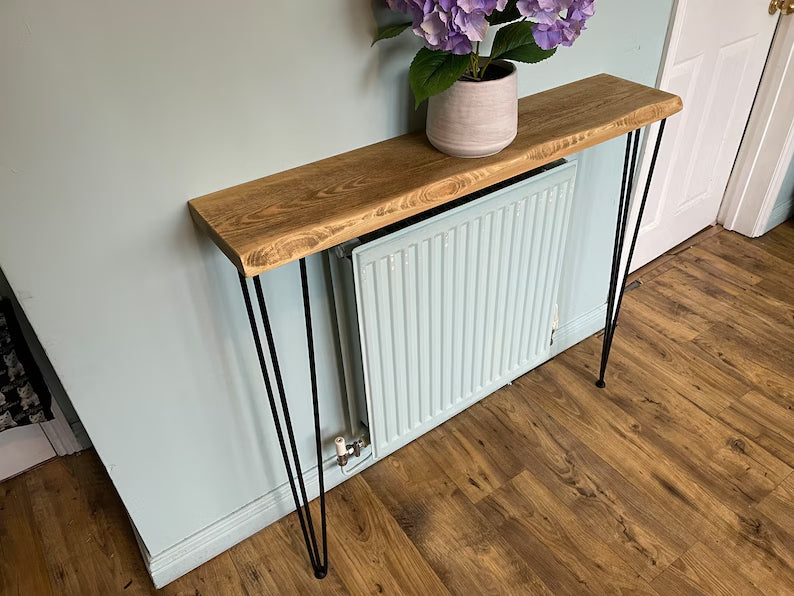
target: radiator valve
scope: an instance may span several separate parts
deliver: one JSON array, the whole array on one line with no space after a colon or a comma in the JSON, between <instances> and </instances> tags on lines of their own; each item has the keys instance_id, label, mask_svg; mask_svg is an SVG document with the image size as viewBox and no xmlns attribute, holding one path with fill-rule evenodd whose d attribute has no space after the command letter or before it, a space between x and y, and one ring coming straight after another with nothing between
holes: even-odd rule
<instances>
[{"instance_id":1,"label":"radiator valve","mask_svg":"<svg viewBox=\"0 0 794 596\"><path fill-rule=\"evenodd\" d=\"M361 450L367 446L369 441L364 437L358 438L348 445L344 437L339 436L335 440L335 445L337 456L337 461L340 467L344 467L348 462L350 457L359 457L361 454Z\"/></svg>"}]
</instances>

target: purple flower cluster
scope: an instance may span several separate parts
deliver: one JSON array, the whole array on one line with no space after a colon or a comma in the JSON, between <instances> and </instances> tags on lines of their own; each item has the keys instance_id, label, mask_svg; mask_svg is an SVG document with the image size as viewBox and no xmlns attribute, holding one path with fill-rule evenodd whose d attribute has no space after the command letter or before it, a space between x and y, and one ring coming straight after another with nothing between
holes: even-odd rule
<instances>
[{"instance_id":1,"label":"purple flower cluster","mask_svg":"<svg viewBox=\"0 0 794 596\"><path fill-rule=\"evenodd\" d=\"M450 51L454 54L463 55L471 53L473 49L472 42L483 41L488 27L487 17L495 10L499 11L504 10L508 0L387 0L389 7L393 10L411 14L413 21L413 32L418 36L424 38L426 46L432 50Z\"/></svg>"},{"instance_id":2,"label":"purple flower cluster","mask_svg":"<svg viewBox=\"0 0 794 596\"><path fill-rule=\"evenodd\" d=\"M551 50L559 45L571 46L585 28L585 22L594 15L596 0L518 0L517 7L520 14L536 22L533 26L533 36L538 46L545 50ZM559 13L567 9L566 17L562 18Z\"/></svg>"}]
</instances>

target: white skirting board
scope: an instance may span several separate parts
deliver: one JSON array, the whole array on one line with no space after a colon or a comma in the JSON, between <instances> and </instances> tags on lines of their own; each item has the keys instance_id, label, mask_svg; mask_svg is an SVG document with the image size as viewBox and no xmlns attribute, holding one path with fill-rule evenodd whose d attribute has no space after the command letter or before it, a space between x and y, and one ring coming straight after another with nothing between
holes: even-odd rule
<instances>
[{"instance_id":1,"label":"white skirting board","mask_svg":"<svg viewBox=\"0 0 794 596\"><path fill-rule=\"evenodd\" d=\"M156 587L160 588L201 565L294 511L294 504L289 484L284 484L210 525L170 548L152 556L138 539L146 566ZM324 462L326 492L351 477L343 473L335 458ZM304 473L307 494L311 501L319 496L317 468L313 466ZM352 461L349 465L356 473L371 464L371 457L363 461ZM306 562L306 573L312 574L307 555ZM367 456L362 453L362 460Z\"/></svg>"},{"instance_id":2,"label":"white skirting board","mask_svg":"<svg viewBox=\"0 0 794 596\"><path fill-rule=\"evenodd\" d=\"M554 342L551 347L550 358L555 356L560 353L577 344L594 334L604 329L607 305L603 305L596 307L559 327L554 336ZM600 364L600 361L594 363L595 371Z\"/></svg>"},{"instance_id":3,"label":"white skirting board","mask_svg":"<svg viewBox=\"0 0 794 596\"><path fill-rule=\"evenodd\" d=\"M205 528L170 548L154 555L150 554L139 538L138 542L147 568L157 589L164 586L227 550L293 511L294 507L289 483L284 484ZM606 312L605 303L563 325L555 333L550 355L556 355L602 329ZM325 482L327 491L340 484L352 475L361 471L374 462L365 452L360 460L351 460L349 467L352 474L345 474L337 464L335 458L324 463L325 471ZM318 498L317 467L307 470L305 477L307 492L310 499ZM329 554L331 566L333 564L334 554L331 550ZM307 557L306 564L306 573L311 573Z\"/></svg>"}]
</instances>

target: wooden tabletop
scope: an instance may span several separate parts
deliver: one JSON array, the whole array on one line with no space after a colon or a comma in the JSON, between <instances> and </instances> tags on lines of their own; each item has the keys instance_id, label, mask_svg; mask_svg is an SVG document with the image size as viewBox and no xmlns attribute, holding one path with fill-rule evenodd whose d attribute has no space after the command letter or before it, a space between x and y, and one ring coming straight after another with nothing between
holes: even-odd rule
<instances>
[{"instance_id":1,"label":"wooden tabletop","mask_svg":"<svg viewBox=\"0 0 794 596\"><path fill-rule=\"evenodd\" d=\"M519 100L518 135L512 144L494 157L466 159L447 156L432 148L423 132L401 136L188 201L193 218L246 277L251 277L425 211L677 113L683 108L680 97L603 73Z\"/></svg>"}]
</instances>

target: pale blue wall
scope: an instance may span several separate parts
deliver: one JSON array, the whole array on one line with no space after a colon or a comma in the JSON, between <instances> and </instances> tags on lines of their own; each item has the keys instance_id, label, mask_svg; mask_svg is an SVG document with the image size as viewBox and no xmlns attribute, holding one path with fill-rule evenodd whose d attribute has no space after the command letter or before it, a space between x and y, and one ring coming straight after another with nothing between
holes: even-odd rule
<instances>
[{"instance_id":1,"label":"pale blue wall","mask_svg":"<svg viewBox=\"0 0 794 596\"><path fill-rule=\"evenodd\" d=\"M794 159L789 165L782 187L768 222L766 232L787 220L794 215Z\"/></svg>"},{"instance_id":2,"label":"pale blue wall","mask_svg":"<svg viewBox=\"0 0 794 596\"><path fill-rule=\"evenodd\" d=\"M375 24L369 0L314 3L188 0L109 3L104 0L8 0L0 6L0 265L8 276L149 550L156 554L285 482L233 266L193 228L184 203L190 198L401 134L415 121L405 73L418 41L409 37L369 48ZM520 67L521 95L604 71L651 85L655 82L672 0L636 3L603 0L583 39L545 64ZM622 160L622 142L616 141L583 153L563 286L562 322L603 304ZM306 420L309 408L297 265L288 265L263 276L284 364L287 388L294 397L297 420ZM345 429L327 293L318 258L309 259L315 304L324 436L330 438ZM310 453L310 433L299 436L303 452Z\"/></svg>"}]
</instances>

